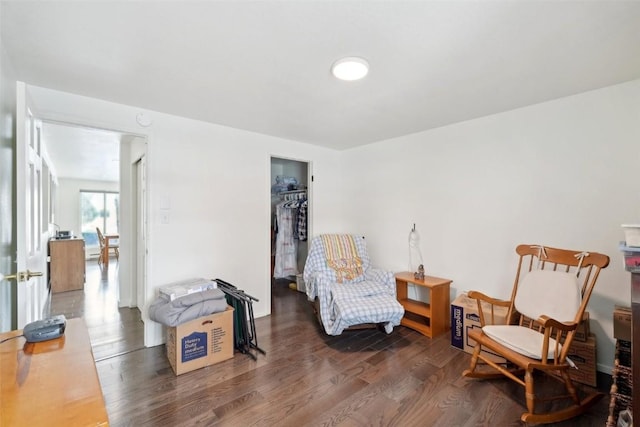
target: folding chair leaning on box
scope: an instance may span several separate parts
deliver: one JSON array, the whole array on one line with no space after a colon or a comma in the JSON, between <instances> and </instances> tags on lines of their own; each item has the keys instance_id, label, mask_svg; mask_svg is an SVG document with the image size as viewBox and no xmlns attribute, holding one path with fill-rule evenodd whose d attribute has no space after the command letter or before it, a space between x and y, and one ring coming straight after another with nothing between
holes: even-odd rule
<instances>
[{"instance_id":1,"label":"folding chair leaning on box","mask_svg":"<svg viewBox=\"0 0 640 427\"><path fill-rule=\"evenodd\" d=\"M234 308L234 345L237 350L244 354L246 354L255 360L257 357L251 352L254 350L264 355L265 351L258 346L257 336L252 302L258 300L239 289L235 286L221 279L214 279L217 284L218 288L224 292L228 304Z\"/></svg>"}]
</instances>

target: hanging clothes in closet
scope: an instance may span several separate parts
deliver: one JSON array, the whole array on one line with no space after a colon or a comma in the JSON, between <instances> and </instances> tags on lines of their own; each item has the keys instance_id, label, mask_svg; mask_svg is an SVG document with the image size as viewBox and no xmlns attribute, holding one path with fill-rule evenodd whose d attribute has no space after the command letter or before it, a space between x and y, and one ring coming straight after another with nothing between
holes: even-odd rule
<instances>
[{"instance_id":1,"label":"hanging clothes in closet","mask_svg":"<svg viewBox=\"0 0 640 427\"><path fill-rule=\"evenodd\" d=\"M275 255L274 278L283 278L298 275L297 263L298 241L307 239L307 225L306 221L308 202L306 198L306 190L286 192L282 194L284 201L276 205L276 221L277 229L275 251Z\"/></svg>"}]
</instances>

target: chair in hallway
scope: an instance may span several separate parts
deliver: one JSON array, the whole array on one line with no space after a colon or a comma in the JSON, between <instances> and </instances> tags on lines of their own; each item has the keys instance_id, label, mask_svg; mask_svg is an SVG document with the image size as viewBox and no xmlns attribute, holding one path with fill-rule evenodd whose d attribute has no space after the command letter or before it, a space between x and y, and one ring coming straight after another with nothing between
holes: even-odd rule
<instances>
[{"instance_id":1,"label":"chair in hallway","mask_svg":"<svg viewBox=\"0 0 640 427\"><path fill-rule=\"evenodd\" d=\"M98 265L108 264L108 258L110 255L112 251L117 260L119 260L119 243L109 242L107 245L107 240L99 228L100 227L96 227L96 229L100 246L100 252L98 260Z\"/></svg>"}]
</instances>

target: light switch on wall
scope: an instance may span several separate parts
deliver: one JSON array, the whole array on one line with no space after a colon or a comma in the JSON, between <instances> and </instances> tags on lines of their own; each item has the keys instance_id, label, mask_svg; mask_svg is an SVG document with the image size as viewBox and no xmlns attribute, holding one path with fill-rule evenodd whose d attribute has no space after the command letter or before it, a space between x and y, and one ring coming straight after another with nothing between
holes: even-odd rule
<instances>
[{"instance_id":1,"label":"light switch on wall","mask_svg":"<svg viewBox=\"0 0 640 427\"><path fill-rule=\"evenodd\" d=\"M169 224L170 220L170 215L168 210L162 210L160 214L160 223L163 224Z\"/></svg>"}]
</instances>

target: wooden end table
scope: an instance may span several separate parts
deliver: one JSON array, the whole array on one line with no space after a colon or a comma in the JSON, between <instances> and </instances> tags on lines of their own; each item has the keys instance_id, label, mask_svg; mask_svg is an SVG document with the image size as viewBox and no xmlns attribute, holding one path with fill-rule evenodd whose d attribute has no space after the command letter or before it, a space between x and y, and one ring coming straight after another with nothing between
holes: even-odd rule
<instances>
[{"instance_id":1,"label":"wooden end table","mask_svg":"<svg viewBox=\"0 0 640 427\"><path fill-rule=\"evenodd\" d=\"M101 387L94 360L88 331L82 319L68 319L64 336L52 340L34 343L25 343L23 336L1 343L0 350L0 425L15 426L108 426L109 422ZM0 340L20 336L23 332L19 330L0 334Z\"/></svg>"},{"instance_id":2,"label":"wooden end table","mask_svg":"<svg viewBox=\"0 0 640 427\"><path fill-rule=\"evenodd\" d=\"M401 322L401 324L417 331L430 338L433 338L444 333L450 329L450 285L452 280L430 276L426 276L423 280L416 279L413 272L400 272L395 275L396 281L397 299L405 309L405 314ZM418 301L408 298L408 284L412 284L428 290L429 294L429 303Z\"/></svg>"}]
</instances>

